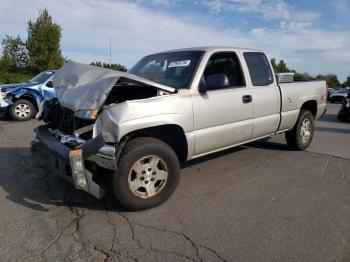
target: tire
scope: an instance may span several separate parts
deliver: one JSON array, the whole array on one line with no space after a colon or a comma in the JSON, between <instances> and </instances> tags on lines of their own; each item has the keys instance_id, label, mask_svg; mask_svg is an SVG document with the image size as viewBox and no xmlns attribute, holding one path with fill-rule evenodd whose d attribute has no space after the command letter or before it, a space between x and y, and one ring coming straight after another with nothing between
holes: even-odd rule
<instances>
[{"instance_id":1,"label":"tire","mask_svg":"<svg viewBox=\"0 0 350 262\"><path fill-rule=\"evenodd\" d=\"M310 111L302 109L299 114L299 116L297 122L292 130L286 132L285 137L286 137L286 141L288 145L291 149L296 150L302 151L308 148L313 139L315 127L314 124L314 118Z\"/></svg>"},{"instance_id":2,"label":"tire","mask_svg":"<svg viewBox=\"0 0 350 262\"><path fill-rule=\"evenodd\" d=\"M152 208L159 205L167 200L174 192L178 184L180 177L180 165L177 157L175 153L168 145L157 139L149 137L140 137L129 141L124 148L118 162L118 168L113 177L113 188L114 194L118 202L124 207L129 210L136 211Z\"/></svg>"},{"instance_id":3,"label":"tire","mask_svg":"<svg viewBox=\"0 0 350 262\"><path fill-rule=\"evenodd\" d=\"M11 106L9 112L10 116L13 120L20 121L26 121L32 119L35 115L35 108L33 104L28 100L24 99L18 99L20 100L16 100Z\"/></svg>"}]
</instances>

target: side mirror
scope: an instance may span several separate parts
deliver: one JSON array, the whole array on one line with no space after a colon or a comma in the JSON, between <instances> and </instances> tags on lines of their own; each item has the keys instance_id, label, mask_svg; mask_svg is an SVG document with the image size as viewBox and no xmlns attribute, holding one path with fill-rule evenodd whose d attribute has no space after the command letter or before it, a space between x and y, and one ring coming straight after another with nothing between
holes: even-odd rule
<instances>
[{"instance_id":1,"label":"side mirror","mask_svg":"<svg viewBox=\"0 0 350 262\"><path fill-rule=\"evenodd\" d=\"M52 81L48 81L46 84L47 87L52 88L53 88L53 82Z\"/></svg>"},{"instance_id":2,"label":"side mirror","mask_svg":"<svg viewBox=\"0 0 350 262\"><path fill-rule=\"evenodd\" d=\"M209 90L221 89L229 87L229 80L226 74L213 74L207 76L206 80L200 83L199 90L201 92L205 92Z\"/></svg>"}]
</instances>

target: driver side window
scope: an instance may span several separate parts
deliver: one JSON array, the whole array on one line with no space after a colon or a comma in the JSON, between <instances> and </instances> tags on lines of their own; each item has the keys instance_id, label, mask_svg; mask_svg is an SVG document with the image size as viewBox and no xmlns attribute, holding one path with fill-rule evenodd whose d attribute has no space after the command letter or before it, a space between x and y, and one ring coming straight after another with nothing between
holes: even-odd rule
<instances>
[{"instance_id":1,"label":"driver side window","mask_svg":"<svg viewBox=\"0 0 350 262\"><path fill-rule=\"evenodd\" d=\"M204 80L206 80L209 75L222 74L226 75L229 81L229 88L240 87L245 86L245 82L241 66L238 58L236 54L232 52L220 52L212 55L207 64L206 68L204 72Z\"/></svg>"}]
</instances>

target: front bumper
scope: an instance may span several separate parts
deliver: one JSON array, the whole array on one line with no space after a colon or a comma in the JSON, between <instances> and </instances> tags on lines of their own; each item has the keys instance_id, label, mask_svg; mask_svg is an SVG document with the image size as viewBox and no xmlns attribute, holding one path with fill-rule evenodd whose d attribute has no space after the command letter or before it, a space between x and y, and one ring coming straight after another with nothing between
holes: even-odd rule
<instances>
[{"instance_id":1,"label":"front bumper","mask_svg":"<svg viewBox=\"0 0 350 262\"><path fill-rule=\"evenodd\" d=\"M8 99L4 99L0 97L0 113L2 113L6 112L9 106L12 105L12 101L11 101Z\"/></svg>"},{"instance_id":2,"label":"front bumper","mask_svg":"<svg viewBox=\"0 0 350 262\"><path fill-rule=\"evenodd\" d=\"M47 124L36 128L35 130L36 136L32 143L32 147L37 154L40 155L40 159L50 171L62 177L66 180L74 184L76 188L87 192L100 200L105 194L105 189L94 181L93 177L99 171L107 169L116 171L115 158L116 147L110 145L106 145L102 136L97 136L96 138L84 141L79 145L72 147L61 143L61 140L53 135L51 130Z\"/></svg>"}]
</instances>

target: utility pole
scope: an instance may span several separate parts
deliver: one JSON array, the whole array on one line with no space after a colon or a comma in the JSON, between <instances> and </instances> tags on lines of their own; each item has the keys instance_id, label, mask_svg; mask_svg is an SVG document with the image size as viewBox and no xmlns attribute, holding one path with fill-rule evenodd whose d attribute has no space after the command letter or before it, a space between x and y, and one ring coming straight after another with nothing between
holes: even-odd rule
<instances>
[{"instance_id":1,"label":"utility pole","mask_svg":"<svg viewBox=\"0 0 350 262\"><path fill-rule=\"evenodd\" d=\"M111 64L111 44L112 40L113 39L109 38L109 64Z\"/></svg>"}]
</instances>

